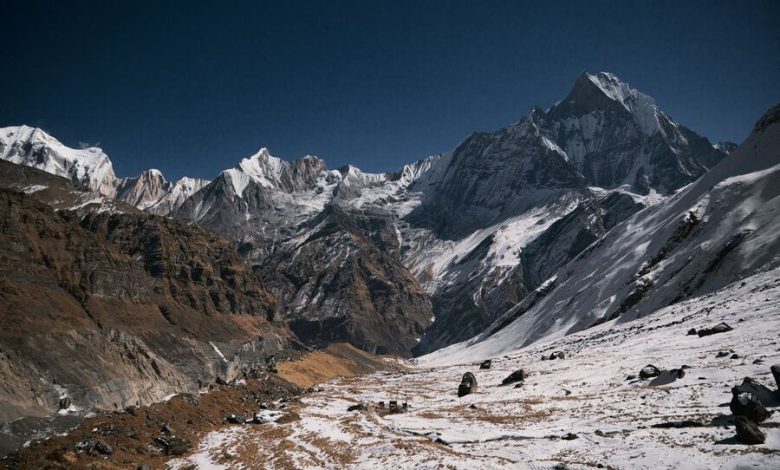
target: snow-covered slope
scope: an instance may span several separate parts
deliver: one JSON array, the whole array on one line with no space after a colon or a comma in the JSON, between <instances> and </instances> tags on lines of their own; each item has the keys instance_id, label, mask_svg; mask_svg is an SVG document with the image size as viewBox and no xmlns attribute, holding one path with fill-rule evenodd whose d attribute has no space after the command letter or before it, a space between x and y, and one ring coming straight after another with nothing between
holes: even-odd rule
<instances>
[{"instance_id":1,"label":"snow-covered slope","mask_svg":"<svg viewBox=\"0 0 780 470\"><path fill-rule=\"evenodd\" d=\"M55 175L67 178L92 190L97 191L107 196L114 196L115 192L116 178L112 164L108 157L100 148L92 147L78 150L67 147L41 129L24 126L0 128L0 158L18 164L34 167Z\"/></svg>"},{"instance_id":2,"label":"snow-covered slope","mask_svg":"<svg viewBox=\"0 0 780 470\"><path fill-rule=\"evenodd\" d=\"M549 283L508 311L482 334L467 342L435 353L448 356L472 357L476 354L492 355L528 344L545 337L560 337L615 318L620 322L630 321L670 304L716 290L730 283L780 265L780 165L780 108L775 107L761 119L750 137L709 173L665 202L648 208L619 224L561 269Z\"/></svg>"},{"instance_id":3,"label":"snow-covered slope","mask_svg":"<svg viewBox=\"0 0 780 470\"><path fill-rule=\"evenodd\" d=\"M272 468L353 468L357 469L486 468L590 470L594 468L671 469L778 468L780 439L779 399L770 397L765 404L775 413L760 428L767 436L765 444L751 446L738 443L729 410L730 390L748 376L775 391L770 365L780 362L777 333L780 329L780 270L773 270L738 282L718 291L665 308L635 322L622 324L615 320L584 332L496 355L436 355L417 359L418 363L407 371L381 373L329 382L284 408L301 417L292 423L257 426L227 426L210 433L192 456L171 461L172 468L180 469L196 463L204 467L219 462L230 448L232 466ZM630 379L649 363L666 370L685 367L683 376L675 380ZM712 326L724 320L735 329L726 333L704 337L686 335L688 329ZM473 372L479 384L475 393L457 398L458 383L465 372ZM406 413L390 414L378 407L379 401L408 402ZM504 378L520 368L528 375L519 387L499 385ZM554 351L563 351L565 359L540 360ZM479 368L481 359L493 359L489 370ZM366 406L366 411L346 411L360 402Z\"/></svg>"}]
</instances>

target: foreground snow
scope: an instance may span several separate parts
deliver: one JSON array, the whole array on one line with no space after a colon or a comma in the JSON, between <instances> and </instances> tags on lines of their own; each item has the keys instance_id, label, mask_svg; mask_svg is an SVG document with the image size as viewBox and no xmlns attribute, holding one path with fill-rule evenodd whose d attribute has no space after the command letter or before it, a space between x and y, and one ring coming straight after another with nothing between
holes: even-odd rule
<instances>
[{"instance_id":1,"label":"foreground snow","mask_svg":"<svg viewBox=\"0 0 780 470\"><path fill-rule=\"evenodd\" d=\"M780 361L780 270L774 270L731 285L711 294L674 305L627 324L613 321L578 334L529 346L494 358L491 370L479 370L476 356L467 363L456 364L439 355L423 358L406 373L384 373L333 382L288 408L302 416L291 424L271 424L229 428L210 434L193 456L170 463L177 468L193 462L206 468L442 468L552 468L562 463L568 468L706 468L780 468L780 413L776 412L762 427L768 438L764 445L748 446L735 443L729 412L730 389L748 375L775 390L769 366ZM626 380L649 362L663 369L689 366L684 377L668 384L653 384L648 380ZM373 403L398 399L410 402L408 413L383 416L375 411L347 412L347 407L359 402ZM458 399L455 394L462 373L472 371L480 382L477 393ZM713 326L724 320L735 330L702 338L685 335L689 329ZM530 374L522 387L498 386L503 378L520 367ZM696 420L705 424L701 427L662 430L651 425L678 420ZM567 359L542 362L541 355L564 350ZM718 357L718 352L733 350L740 358ZM579 436L574 440L560 439L569 432Z\"/></svg>"}]
</instances>

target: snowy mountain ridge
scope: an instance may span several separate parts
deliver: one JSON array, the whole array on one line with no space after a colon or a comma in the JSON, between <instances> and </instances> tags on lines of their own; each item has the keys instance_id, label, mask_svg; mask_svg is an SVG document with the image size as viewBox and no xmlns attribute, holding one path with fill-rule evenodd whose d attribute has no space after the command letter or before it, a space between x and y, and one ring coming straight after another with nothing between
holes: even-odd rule
<instances>
[{"instance_id":1,"label":"snowy mountain ridge","mask_svg":"<svg viewBox=\"0 0 780 470\"><path fill-rule=\"evenodd\" d=\"M661 204L650 206L617 225L562 268L542 286L500 317L481 334L466 342L435 352L432 357L487 357L542 340L559 338L605 321L627 322L669 305L714 291L734 282L780 266L780 220L777 216L780 206L780 116L775 107L762 119L753 134L723 161L700 179Z\"/></svg>"},{"instance_id":2,"label":"snowy mountain ridge","mask_svg":"<svg viewBox=\"0 0 780 470\"><path fill-rule=\"evenodd\" d=\"M583 74L577 79L568 95L546 111L535 106L526 117L497 131L472 133L452 150L404 166L397 172L367 173L351 165L330 171L324 161L312 155L289 161L273 156L266 147L217 175L212 182L183 180L173 186L154 170L118 181L119 198L143 210L197 223L232 237L241 244L244 257L259 270L267 269L284 315L311 322L350 314L352 289L364 281L365 267L352 264L369 253L384 252L382 270L406 288L427 293L435 320L417 340L416 353L424 353L477 335L504 312L520 304L560 268L615 225L646 206L658 205L701 176L726 156L726 145L715 145L676 122L658 108L653 99L608 73ZM370 299L377 311L386 308L384 297ZM304 273L332 273L311 283ZM318 245L331 236L329 247ZM415 309L427 309L415 299Z\"/></svg>"}]
</instances>

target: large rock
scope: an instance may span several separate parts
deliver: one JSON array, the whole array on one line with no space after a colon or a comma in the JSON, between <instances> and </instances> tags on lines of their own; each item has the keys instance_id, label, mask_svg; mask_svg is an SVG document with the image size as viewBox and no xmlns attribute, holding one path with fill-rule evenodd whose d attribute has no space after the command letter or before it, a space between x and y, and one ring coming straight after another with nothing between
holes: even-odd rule
<instances>
[{"instance_id":1,"label":"large rock","mask_svg":"<svg viewBox=\"0 0 780 470\"><path fill-rule=\"evenodd\" d=\"M751 392L744 392L740 391L740 387L734 387L732 390L732 399L730 403L730 409L734 416L742 416L756 422L761 422L768 418L771 414L761 403L755 394Z\"/></svg>"},{"instance_id":2,"label":"large rock","mask_svg":"<svg viewBox=\"0 0 780 470\"><path fill-rule=\"evenodd\" d=\"M711 328L703 328L698 330L698 336L701 337L707 336L715 334L727 332L734 329L725 323L721 323Z\"/></svg>"},{"instance_id":3,"label":"large rock","mask_svg":"<svg viewBox=\"0 0 780 470\"><path fill-rule=\"evenodd\" d=\"M466 372L463 376L460 384L458 388L458 397L460 397L476 392L477 388L477 381L474 375L470 372Z\"/></svg>"},{"instance_id":4,"label":"large rock","mask_svg":"<svg viewBox=\"0 0 780 470\"><path fill-rule=\"evenodd\" d=\"M652 364L648 364L640 370L639 375L640 379L645 379L658 376L661 374L661 370Z\"/></svg>"},{"instance_id":5,"label":"large rock","mask_svg":"<svg viewBox=\"0 0 780 470\"><path fill-rule=\"evenodd\" d=\"M780 392L780 364L776 364L771 366L771 371L772 373L778 389L779 394Z\"/></svg>"},{"instance_id":6,"label":"large rock","mask_svg":"<svg viewBox=\"0 0 780 470\"><path fill-rule=\"evenodd\" d=\"M740 385L734 388L740 393L752 393L764 407L769 407L779 405L778 400L774 392L751 377L745 377Z\"/></svg>"},{"instance_id":7,"label":"large rock","mask_svg":"<svg viewBox=\"0 0 780 470\"><path fill-rule=\"evenodd\" d=\"M490 369L492 365L492 360L489 359L484 361L480 364L480 369Z\"/></svg>"},{"instance_id":8,"label":"large rock","mask_svg":"<svg viewBox=\"0 0 780 470\"><path fill-rule=\"evenodd\" d=\"M527 377L523 369L519 369L508 376L502 381L502 385L506 385L517 382L522 381Z\"/></svg>"},{"instance_id":9,"label":"large rock","mask_svg":"<svg viewBox=\"0 0 780 470\"><path fill-rule=\"evenodd\" d=\"M684 377L686 372L681 368L677 369L672 369L663 371L653 379L650 383L651 386L665 385L673 382Z\"/></svg>"},{"instance_id":10,"label":"large rock","mask_svg":"<svg viewBox=\"0 0 780 470\"><path fill-rule=\"evenodd\" d=\"M738 416L735 418L736 434L736 438L739 442L752 445L765 443L765 434L761 431L756 423L743 416Z\"/></svg>"},{"instance_id":11,"label":"large rock","mask_svg":"<svg viewBox=\"0 0 780 470\"><path fill-rule=\"evenodd\" d=\"M177 436L168 436L162 437L163 436L155 438L155 443L163 450L166 455L176 455L176 456L185 454L192 446L188 440Z\"/></svg>"}]
</instances>

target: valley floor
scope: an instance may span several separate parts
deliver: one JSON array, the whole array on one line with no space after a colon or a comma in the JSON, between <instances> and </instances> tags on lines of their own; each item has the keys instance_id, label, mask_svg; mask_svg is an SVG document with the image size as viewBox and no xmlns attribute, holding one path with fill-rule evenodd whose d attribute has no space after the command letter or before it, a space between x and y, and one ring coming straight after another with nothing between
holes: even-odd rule
<instances>
[{"instance_id":1,"label":"valley floor","mask_svg":"<svg viewBox=\"0 0 780 470\"><path fill-rule=\"evenodd\" d=\"M439 355L421 358L403 372L384 372L332 381L287 407L301 418L288 424L236 425L211 432L191 456L168 462L171 468L296 468L780 468L780 394L770 398L773 414L761 427L767 436L765 444L750 446L737 443L728 405L733 387L749 376L776 391L769 366L780 362L780 269L753 277L709 295L670 306L650 316L629 323L610 322L581 333L527 347L493 359L492 369L479 371L480 356L465 364L452 364ZM668 383L657 380L626 379L649 363L666 370L687 365L684 377ZM477 392L458 399L456 393L461 376L471 370L480 384ZM686 334L690 328L712 327L725 320L734 331L703 337ZM410 403L407 413L387 415L372 405L393 400ZM507 375L522 367L529 375L522 386L498 386ZM701 423L700 427L657 428L653 425L690 419ZM541 357L559 349L567 358L542 361ZM349 406L361 403L369 405L366 411L346 411Z\"/></svg>"}]
</instances>

